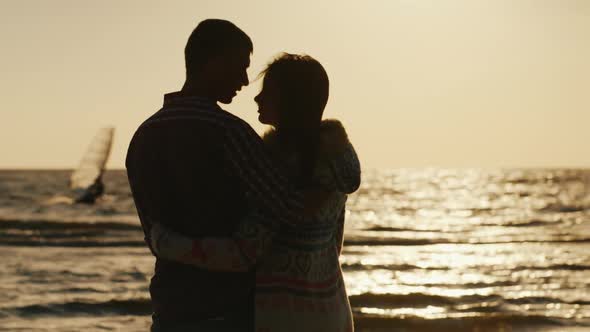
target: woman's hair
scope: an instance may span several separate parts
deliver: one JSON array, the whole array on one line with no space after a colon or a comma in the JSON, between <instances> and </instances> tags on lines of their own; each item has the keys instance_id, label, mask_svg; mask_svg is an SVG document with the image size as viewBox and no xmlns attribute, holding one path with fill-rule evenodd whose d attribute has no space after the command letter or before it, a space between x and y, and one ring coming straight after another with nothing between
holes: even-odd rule
<instances>
[{"instance_id":1,"label":"woman's hair","mask_svg":"<svg viewBox=\"0 0 590 332\"><path fill-rule=\"evenodd\" d=\"M319 143L320 124L329 94L329 81L326 71L318 61L307 55L302 55L282 53L270 63L260 75L264 75L264 83L273 84L279 96L278 101L278 115L277 134L282 143L288 148L294 150L299 156L300 164L298 184L302 187L308 187L311 183L314 168L316 163Z\"/></svg>"}]
</instances>

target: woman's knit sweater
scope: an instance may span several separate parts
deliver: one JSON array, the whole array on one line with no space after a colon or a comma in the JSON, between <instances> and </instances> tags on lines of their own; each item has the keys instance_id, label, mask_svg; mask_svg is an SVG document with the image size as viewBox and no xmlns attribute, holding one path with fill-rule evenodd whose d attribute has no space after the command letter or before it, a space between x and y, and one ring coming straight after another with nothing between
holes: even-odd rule
<instances>
[{"instance_id":1,"label":"woman's knit sweater","mask_svg":"<svg viewBox=\"0 0 590 332\"><path fill-rule=\"evenodd\" d=\"M248 234L255 234L265 228L256 226L262 221L257 220L255 210L241 224L233 239L192 239L163 228L157 224L152 230L153 245L159 257L179 261L212 270L241 271L254 268L256 273L255 322L257 332L292 331L353 331L352 317L339 263L339 257L342 245L346 197L360 186L360 163L341 123L336 120L324 120L321 125L318 158L312 177L316 188L307 194L306 201L315 206L301 220L290 225L285 225L270 236L263 237L267 243L251 243ZM270 131L263 136L264 141L277 163L286 166L286 174L294 174L297 163L297 156L283 148L278 139L276 131ZM263 257L249 265L248 251L264 250Z\"/></svg>"}]
</instances>

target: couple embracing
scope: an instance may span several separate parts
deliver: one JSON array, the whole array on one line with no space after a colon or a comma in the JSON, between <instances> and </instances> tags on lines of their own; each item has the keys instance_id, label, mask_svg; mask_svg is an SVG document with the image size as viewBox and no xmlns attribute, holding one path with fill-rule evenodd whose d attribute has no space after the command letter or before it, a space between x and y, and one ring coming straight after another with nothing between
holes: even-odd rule
<instances>
[{"instance_id":1,"label":"couple embracing","mask_svg":"<svg viewBox=\"0 0 590 332\"><path fill-rule=\"evenodd\" d=\"M353 321L339 263L342 242L347 195L357 190L360 184L360 167L358 158L341 123L336 120L321 120L329 93L328 76L320 63L308 55L283 54L274 59L263 72L263 87L255 99L259 109L259 121L272 127L262 138L243 120L223 110L217 103L229 104L238 91L249 84L247 72L253 48L252 40L235 25L225 20L210 19L201 22L192 33L185 48L186 80L181 91L164 95L163 107L139 126L129 146L126 165L133 196L148 246L156 258L155 270L150 285L153 313L152 331L250 331L263 332L286 331L353 331Z\"/></svg>"}]
</instances>

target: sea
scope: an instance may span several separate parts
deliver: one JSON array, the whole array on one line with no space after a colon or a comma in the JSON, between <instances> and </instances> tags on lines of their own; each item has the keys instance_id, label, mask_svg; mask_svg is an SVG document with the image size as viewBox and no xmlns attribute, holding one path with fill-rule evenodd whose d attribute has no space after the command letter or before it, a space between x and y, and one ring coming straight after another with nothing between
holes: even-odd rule
<instances>
[{"instance_id":1,"label":"sea","mask_svg":"<svg viewBox=\"0 0 590 332\"><path fill-rule=\"evenodd\" d=\"M590 170L575 169L429 169L364 170L361 188L349 197L345 225L345 243L341 263L358 331L590 331ZM154 259L146 248L124 170L108 170L104 178L106 195L94 205L70 204L67 199L70 170L2 170L0 174L0 331L149 331L150 321L149 281L153 273Z\"/></svg>"}]
</instances>

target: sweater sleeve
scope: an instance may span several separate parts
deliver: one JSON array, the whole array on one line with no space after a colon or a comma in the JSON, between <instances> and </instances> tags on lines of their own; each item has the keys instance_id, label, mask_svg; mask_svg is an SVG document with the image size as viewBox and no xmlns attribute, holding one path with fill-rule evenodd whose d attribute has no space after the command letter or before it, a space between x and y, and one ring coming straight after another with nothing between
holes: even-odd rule
<instances>
[{"instance_id":1,"label":"sweater sleeve","mask_svg":"<svg viewBox=\"0 0 590 332\"><path fill-rule=\"evenodd\" d=\"M258 239L269 239L272 235L259 233L266 231L264 228L258 228L257 215L253 214L245 218L240 224L238 229L234 234L232 238L210 237L194 239L171 230L157 222L152 222L151 235L149 239L150 245L157 257L195 266L207 270L231 272L242 272L251 269L256 262L251 253L264 249L252 248L250 246L261 245Z\"/></svg>"},{"instance_id":2,"label":"sweater sleeve","mask_svg":"<svg viewBox=\"0 0 590 332\"><path fill-rule=\"evenodd\" d=\"M337 222L336 229L334 235L334 243L338 256L341 254L343 245L344 235L344 228L346 209L347 208L343 207L341 212L339 215Z\"/></svg>"},{"instance_id":3,"label":"sweater sleeve","mask_svg":"<svg viewBox=\"0 0 590 332\"><path fill-rule=\"evenodd\" d=\"M288 179L276 167L271 160L260 137L246 124L239 124L227 131L225 145L225 149L228 171L240 178L240 186L245 192L251 213L239 223L237 228L230 238L206 237L193 239L161 227L153 228L151 242L158 257L186 263L205 269L221 271L245 271L255 266L268 250L275 236L283 225L296 223L303 218L303 194L289 183Z\"/></svg>"}]
</instances>

